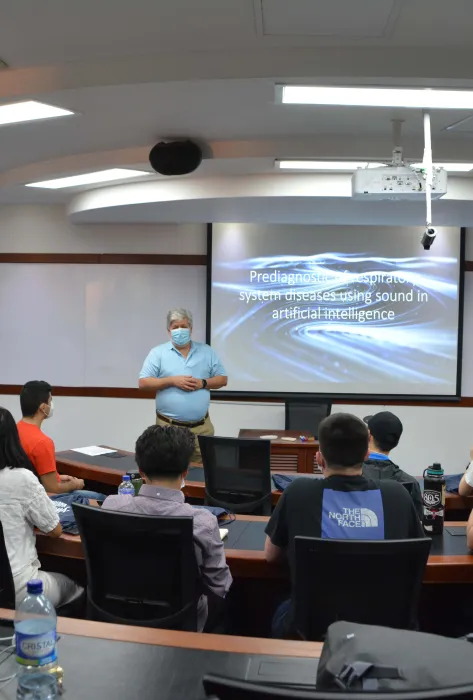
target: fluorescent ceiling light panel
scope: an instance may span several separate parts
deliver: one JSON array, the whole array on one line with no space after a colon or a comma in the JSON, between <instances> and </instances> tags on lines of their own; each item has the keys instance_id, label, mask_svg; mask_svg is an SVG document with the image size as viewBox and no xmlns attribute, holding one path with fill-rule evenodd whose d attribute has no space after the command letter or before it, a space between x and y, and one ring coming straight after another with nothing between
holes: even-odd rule
<instances>
[{"instance_id":1,"label":"fluorescent ceiling light panel","mask_svg":"<svg viewBox=\"0 0 473 700\"><path fill-rule=\"evenodd\" d=\"M0 105L0 125L4 125L23 122L45 119L56 117L72 115L71 111L34 101L24 101L19 103Z\"/></svg>"},{"instance_id":2,"label":"fluorescent ceiling light panel","mask_svg":"<svg viewBox=\"0 0 473 700\"><path fill-rule=\"evenodd\" d=\"M344 106L384 107L401 108L434 109L473 109L473 91L448 90L424 88L419 89L399 88L343 87L308 86L287 85L282 87L282 102L286 104L302 104Z\"/></svg>"},{"instance_id":3,"label":"fluorescent ceiling light panel","mask_svg":"<svg viewBox=\"0 0 473 700\"><path fill-rule=\"evenodd\" d=\"M119 180L149 175L149 172L140 171L128 169L122 169L116 168L90 173L62 178L39 182L27 184L26 187L34 187L50 189L58 189Z\"/></svg>"},{"instance_id":4,"label":"fluorescent ceiling light panel","mask_svg":"<svg viewBox=\"0 0 473 700\"><path fill-rule=\"evenodd\" d=\"M382 163L347 161L324 161L302 160L283 160L279 161L276 161L276 165L283 170L308 170L321 171L325 170L344 171L354 171L359 168L375 168L384 165Z\"/></svg>"},{"instance_id":5,"label":"fluorescent ceiling light panel","mask_svg":"<svg viewBox=\"0 0 473 700\"><path fill-rule=\"evenodd\" d=\"M473 170L473 163L438 163L434 162L433 165L437 168L442 168L449 172L469 172ZM423 163L412 163L411 166L415 168L420 169L425 167Z\"/></svg>"}]
</instances>

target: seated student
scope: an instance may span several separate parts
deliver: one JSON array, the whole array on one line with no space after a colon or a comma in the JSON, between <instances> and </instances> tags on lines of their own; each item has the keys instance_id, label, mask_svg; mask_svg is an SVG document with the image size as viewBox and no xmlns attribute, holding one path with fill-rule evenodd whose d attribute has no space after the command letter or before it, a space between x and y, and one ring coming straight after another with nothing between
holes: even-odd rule
<instances>
[{"instance_id":1,"label":"seated student","mask_svg":"<svg viewBox=\"0 0 473 700\"><path fill-rule=\"evenodd\" d=\"M41 381L30 381L24 385L20 394L20 402L23 418L17 425L21 443L42 484L48 493L60 494L78 491L85 497L100 500L105 498L102 494L91 491L84 490L84 480L66 475L58 475L56 464L54 441L42 432L41 427L44 420L52 418L54 409L51 386L47 382Z\"/></svg>"},{"instance_id":2,"label":"seated student","mask_svg":"<svg viewBox=\"0 0 473 700\"><path fill-rule=\"evenodd\" d=\"M136 460L143 483L138 496L120 495L108 496L103 504L102 509L147 515L172 516L193 516L194 540L198 565L204 589L221 598L225 597L231 586L232 578L227 564L216 517L204 509L196 509L185 503L182 488L195 447L195 439L193 434L188 428L152 425L136 441ZM206 595L202 595L198 603L198 631L203 630L208 614L208 603Z\"/></svg>"},{"instance_id":3,"label":"seated student","mask_svg":"<svg viewBox=\"0 0 473 700\"><path fill-rule=\"evenodd\" d=\"M352 414L336 413L323 420L319 427L320 450L317 454L317 460L325 479L298 478L287 487L279 501L266 528L265 557L268 562L275 563L282 560L287 556L294 582L294 537L299 536L341 539L367 539L371 540L419 538L424 536L412 499L402 485L390 480L375 482L362 475L362 466L368 452L369 436L366 424ZM290 601L286 601L277 611L273 621L273 635L279 637L289 632L292 618Z\"/></svg>"},{"instance_id":4,"label":"seated student","mask_svg":"<svg viewBox=\"0 0 473 700\"><path fill-rule=\"evenodd\" d=\"M403 431L403 426L399 418L389 411L385 411L363 418L370 432L369 449L369 455L363 465L363 475L374 480L385 479L391 479L401 483L410 484L408 489L420 518L422 518L423 511L420 485L417 479L401 469L389 459L389 454L398 444Z\"/></svg>"},{"instance_id":5,"label":"seated student","mask_svg":"<svg viewBox=\"0 0 473 700\"><path fill-rule=\"evenodd\" d=\"M27 456L21 446L15 421L9 411L0 407L0 515L6 548L11 568L15 588L16 604L20 603L26 595L26 583L32 579L42 579L44 588L44 593L55 607L68 603L82 594L83 589L66 576L41 570L35 544L35 527L52 537L59 537L62 531L56 509L34 472Z\"/></svg>"}]
</instances>

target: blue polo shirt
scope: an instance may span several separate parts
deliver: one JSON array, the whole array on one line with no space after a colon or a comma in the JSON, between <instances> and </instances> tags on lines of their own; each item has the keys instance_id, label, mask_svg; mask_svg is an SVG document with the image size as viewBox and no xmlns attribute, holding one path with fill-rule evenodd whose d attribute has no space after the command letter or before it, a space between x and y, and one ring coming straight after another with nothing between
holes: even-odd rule
<instances>
[{"instance_id":1,"label":"blue polo shirt","mask_svg":"<svg viewBox=\"0 0 473 700\"><path fill-rule=\"evenodd\" d=\"M191 376L197 379L207 379L217 376L225 376L226 372L217 355L210 346L204 343L192 341L190 352L186 358L177 350L171 342L164 343L152 349L146 358L139 376L143 378L155 377L160 378L183 375ZM175 387L170 387L156 393L156 411L173 419L192 422L202 420L208 411L210 402L210 390L204 389L188 392Z\"/></svg>"}]
</instances>

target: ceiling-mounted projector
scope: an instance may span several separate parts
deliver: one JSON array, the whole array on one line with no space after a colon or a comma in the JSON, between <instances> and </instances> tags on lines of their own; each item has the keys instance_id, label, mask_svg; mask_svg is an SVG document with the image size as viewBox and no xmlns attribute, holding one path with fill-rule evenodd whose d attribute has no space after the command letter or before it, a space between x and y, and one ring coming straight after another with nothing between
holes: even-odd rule
<instances>
[{"instance_id":1,"label":"ceiling-mounted projector","mask_svg":"<svg viewBox=\"0 0 473 700\"><path fill-rule=\"evenodd\" d=\"M424 201L426 196L426 181L422 171L403 165L393 165L374 168L365 168L356 170L352 177L352 198L358 200L391 200ZM431 198L438 199L447 194L447 172L443 169L434 169Z\"/></svg>"}]
</instances>

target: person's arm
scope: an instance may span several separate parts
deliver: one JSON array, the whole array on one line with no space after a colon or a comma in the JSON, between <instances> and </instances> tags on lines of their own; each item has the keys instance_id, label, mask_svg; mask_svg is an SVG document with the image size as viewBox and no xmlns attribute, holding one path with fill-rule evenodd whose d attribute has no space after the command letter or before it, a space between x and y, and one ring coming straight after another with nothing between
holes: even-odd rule
<instances>
[{"instance_id":1,"label":"person's arm","mask_svg":"<svg viewBox=\"0 0 473 700\"><path fill-rule=\"evenodd\" d=\"M32 454L32 460L39 478L46 491L53 494L62 494L71 492L71 491L84 488L84 480L72 477L66 481L61 481L57 472L54 444L51 440L45 437L43 441L39 442Z\"/></svg>"},{"instance_id":2,"label":"person's arm","mask_svg":"<svg viewBox=\"0 0 473 700\"><path fill-rule=\"evenodd\" d=\"M227 385L228 381L228 377L226 374L226 370L215 352L211 349L209 372L209 376L206 380L206 390L217 390ZM194 381L194 389L197 390L203 389L203 380L197 377Z\"/></svg>"},{"instance_id":3,"label":"person's arm","mask_svg":"<svg viewBox=\"0 0 473 700\"><path fill-rule=\"evenodd\" d=\"M61 536L62 532L62 527L60 523L58 523L54 529L49 532L44 534L46 534L50 537L57 538Z\"/></svg>"},{"instance_id":4,"label":"person's arm","mask_svg":"<svg viewBox=\"0 0 473 700\"><path fill-rule=\"evenodd\" d=\"M458 491L459 495L464 497L473 495L473 447L470 450L470 463L467 468L460 482Z\"/></svg>"},{"instance_id":5,"label":"person's arm","mask_svg":"<svg viewBox=\"0 0 473 700\"><path fill-rule=\"evenodd\" d=\"M229 590L233 580L228 566L226 562L225 552L223 543L221 539L217 519L210 514L211 516L208 527L204 527L198 541L201 548L202 556L201 576L204 587L213 594L221 598L225 597Z\"/></svg>"},{"instance_id":6,"label":"person's arm","mask_svg":"<svg viewBox=\"0 0 473 700\"><path fill-rule=\"evenodd\" d=\"M57 471L42 474L39 478L44 488L48 493L57 494L62 494L69 493L75 490L80 490L84 488L84 480L71 477L67 480L57 480Z\"/></svg>"},{"instance_id":7,"label":"person's arm","mask_svg":"<svg viewBox=\"0 0 473 700\"><path fill-rule=\"evenodd\" d=\"M288 545L288 528L286 520L286 508L287 494L284 492L278 502L265 530L267 537L265 543L264 550L265 558L268 563L280 563L285 559Z\"/></svg>"},{"instance_id":8,"label":"person's arm","mask_svg":"<svg viewBox=\"0 0 473 700\"><path fill-rule=\"evenodd\" d=\"M139 381L138 385L140 390L157 393L171 387L175 387L185 391L195 391L194 380L189 376L178 376L160 377L161 371L161 358L160 351L155 348L150 352L146 358L139 376Z\"/></svg>"},{"instance_id":9,"label":"person's arm","mask_svg":"<svg viewBox=\"0 0 473 700\"><path fill-rule=\"evenodd\" d=\"M467 543L468 549L473 550L473 510L472 510L469 517L467 524Z\"/></svg>"},{"instance_id":10,"label":"person's arm","mask_svg":"<svg viewBox=\"0 0 473 700\"><path fill-rule=\"evenodd\" d=\"M47 495L44 488L34 475L30 476L35 480L30 482L31 492L31 498L29 499L25 514L26 518L31 524L42 532L52 537L58 537L62 534L62 530L55 505Z\"/></svg>"},{"instance_id":11,"label":"person's arm","mask_svg":"<svg viewBox=\"0 0 473 700\"><path fill-rule=\"evenodd\" d=\"M285 558L285 550L273 544L269 536L266 536L264 548L264 552L265 558L268 563L281 563Z\"/></svg>"}]
</instances>

